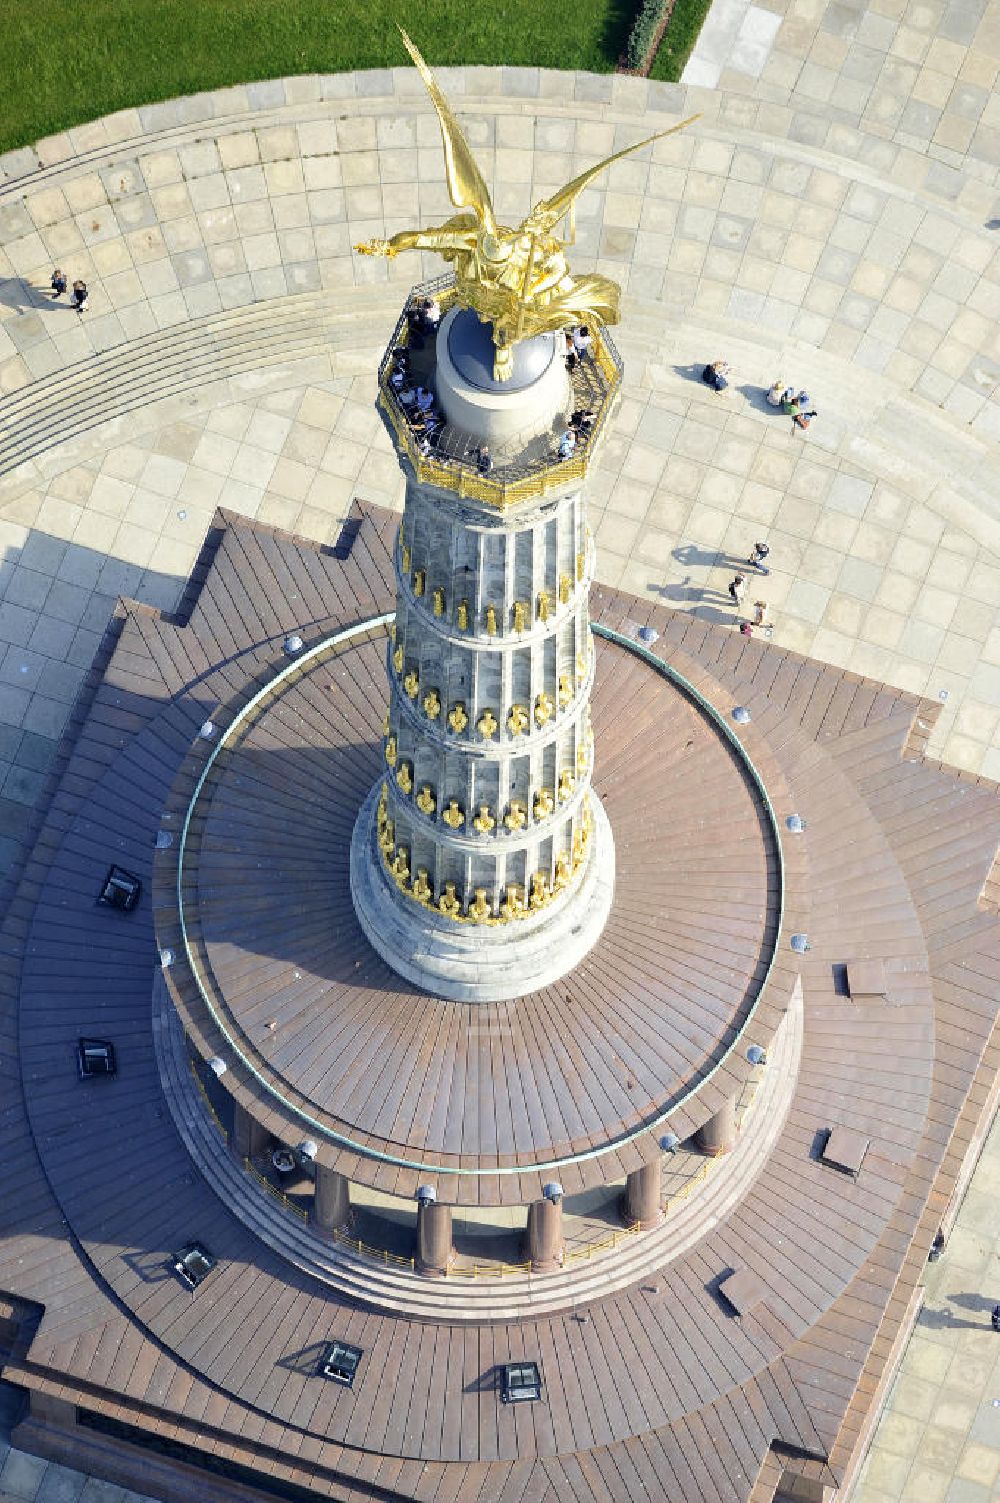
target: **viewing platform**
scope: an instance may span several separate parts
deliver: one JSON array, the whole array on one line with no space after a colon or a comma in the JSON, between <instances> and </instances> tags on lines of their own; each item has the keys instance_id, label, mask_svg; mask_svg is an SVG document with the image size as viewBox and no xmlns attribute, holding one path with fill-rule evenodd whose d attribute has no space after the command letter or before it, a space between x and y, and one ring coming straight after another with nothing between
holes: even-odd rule
<instances>
[{"instance_id":1,"label":"viewing platform","mask_svg":"<svg viewBox=\"0 0 1000 1503\"><path fill-rule=\"evenodd\" d=\"M444 315L457 304L454 278L447 276L415 285L402 311L380 366L378 379L379 405L385 422L419 482L432 485L503 510L573 482L582 483L592 453L609 427L622 385L622 360L607 329L593 327L591 350L568 371L571 397L560 422L525 443L492 446L493 468L489 475L481 472L477 459L479 440L463 428L446 420L428 452L422 452L411 415L391 381L394 351L407 350L412 384L435 390L438 361L438 330L415 334L410 321L424 299L435 299ZM595 414L588 433L579 433L571 457L561 460L558 451L559 438L577 409Z\"/></svg>"}]
</instances>

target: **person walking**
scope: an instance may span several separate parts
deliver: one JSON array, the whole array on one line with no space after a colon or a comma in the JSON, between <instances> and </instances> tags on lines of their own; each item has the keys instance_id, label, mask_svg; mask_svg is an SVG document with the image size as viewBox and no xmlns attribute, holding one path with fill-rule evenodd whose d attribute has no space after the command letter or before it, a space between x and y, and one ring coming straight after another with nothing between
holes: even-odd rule
<instances>
[{"instance_id":1,"label":"person walking","mask_svg":"<svg viewBox=\"0 0 1000 1503\"><path fill-rule=\"evenodd\" d=\"M754 567L761 573L765 575L769 574L769 568L763 563L769 554L769 546L765 542L759 541L754 543L751 553L747 560L747 564Z\"/></svg>"},{"instance_id":2,"label":"person walking","mask_svg":"<svg viewBox=\"0 0 1000 1503\"><path fill-rule=\"evenodd\" d=\"M56 300L66 292L67 288L67 277L61 269L57 268L53 270L50 283L52 291L53 300Z\"/></svg>"},{"instance_id":3,"label":"person walking","mask_svg":"<svg viewBox=\"0 0 1000 1503\"><path fill-rule=\"evenodd\" d=\"M732 600L735 607L739 608L746 590L746 580L743 574L737 573L728 586L728 592Z\"/></svg>"},{"instance_id":4,"label":"person walking","mask_svg":"<svg viewBox=\"0 0 1000 1503\"><path fill-rule=\"evenodd\" d=\"M991 1315L991 1323L994 1331L1000 1332L1000 1304L994 1306Z\"/></svg>"},{"instance_id":5,"label":"person walking","mask_svg":"<svg viewBox=\"0 0 1000 1503\"><path fill-rule=\"evenodd\" d=\"M79 279L74 281L72 293L72 302L78 314L82 315L89 295L87 285L85 281Z\"/></svg>"}]
</instances>

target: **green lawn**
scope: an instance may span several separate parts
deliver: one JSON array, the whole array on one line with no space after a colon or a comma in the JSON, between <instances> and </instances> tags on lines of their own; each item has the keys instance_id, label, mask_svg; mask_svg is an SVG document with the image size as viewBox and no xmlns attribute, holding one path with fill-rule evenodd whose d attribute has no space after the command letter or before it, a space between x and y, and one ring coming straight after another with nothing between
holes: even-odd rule
<instances>
[{"instance_id":1,"label":"green lawn","mask_svg":"<svg viewBox=\"0 0 1000 1503\"><path fill-rule=\"evenodd\" d=\"M631 24L634 0L575 0L571 11L519 0L488 4L480 0L427 0L420 6L374 0L88 0L64 12L35 0L0 0L0 151L129 106L235 83L302 73L333 72L409 62L394 26L398 17L431 63L502 63L607 72L614 67Z\"/></svg>"}]
</instances>

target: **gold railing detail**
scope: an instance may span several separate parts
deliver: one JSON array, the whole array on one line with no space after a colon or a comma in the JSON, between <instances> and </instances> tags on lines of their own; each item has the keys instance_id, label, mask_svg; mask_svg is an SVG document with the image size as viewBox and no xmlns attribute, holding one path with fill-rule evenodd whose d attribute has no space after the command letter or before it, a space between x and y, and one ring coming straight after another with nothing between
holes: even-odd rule
<instances>
[{"instance_id":1,"label":"gold railing detail","mask_svg":"<svg viewBox=\"0 0 1000 1503\"><path fill-rule=\"evenodd\" d=\"M392 350L408 344L409 334L407 315L413 298L432 292L445 312L456 299L454 279L447 277L415 287L398 321L379 372L379 389L382 405L419 482L453 492L461 498L478 501L501 510L547 494L555 488L585 480L589 455L610 414L620 388L622 364L606 329L594 326L590 356L604 380L604 392L585 450L566 460L538 461L527 472L506 481L482 474L475 464L463 458L444 460L421 454L390 383Z\"/></svg>"},{"instance_id":2,"label":"gold railing detail","mask_svg":"<svg viewBox=\"0 0 1000 1503\"><path fill-rule=\"evenodd\" d=\"M244 1167L247 1171L268 1194L285 1208L304 1221L308 1222L309 1218L308 1211L293 1201L272 1183L257 1167L250 1158L244 1158Z\"/></svg>"},{"instance_id":3,"label":"gold railing detail","mask_svg":"<svg viewBox=\"0 0 1000 1503\"><path fill-rule=\"evenodd\" d=\"M389 1252L387 1249L378 1248L359 1239L342 1230L335 1230L332 1231L332 1240L338 1244L356 1252L358 1255L367 1257L388 1266L406 1267L412 1269L416 1266L414 1256L407 1257Z\"/></svg>"}]
</instances>

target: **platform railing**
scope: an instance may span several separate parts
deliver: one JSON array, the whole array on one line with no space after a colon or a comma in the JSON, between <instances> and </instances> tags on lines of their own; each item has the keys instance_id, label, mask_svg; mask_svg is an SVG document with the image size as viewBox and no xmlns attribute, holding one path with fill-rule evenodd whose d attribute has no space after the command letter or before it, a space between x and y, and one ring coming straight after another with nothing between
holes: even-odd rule
<instances>
[{"instance_id":1,"label":"platform railing","mask_svg":"<svg viewBox=\"0 0 1000 1503\"><path fill-rule=\"evenodd\" d=\"M444 312L458 300L454 277L446 276L414 286L398 320L379 370L379 396L400 444L420 482L455 492L460 498L478 501L502 510L574 482L582 484L587 470L588 456L605 427L620 387L624 364L607 330L595 326L589 359L599 377L600 397L592 430L570 458L561 460L550 455L523 463L504 464L498 461L494 473L482 475L466 441L459 444L456 453L446 453L443 442L428 456L420 453L406 414L390 381L394 349L408 346L410 335L408 315L420 299L435 297Z\"/></svg>"}]
</instances>

